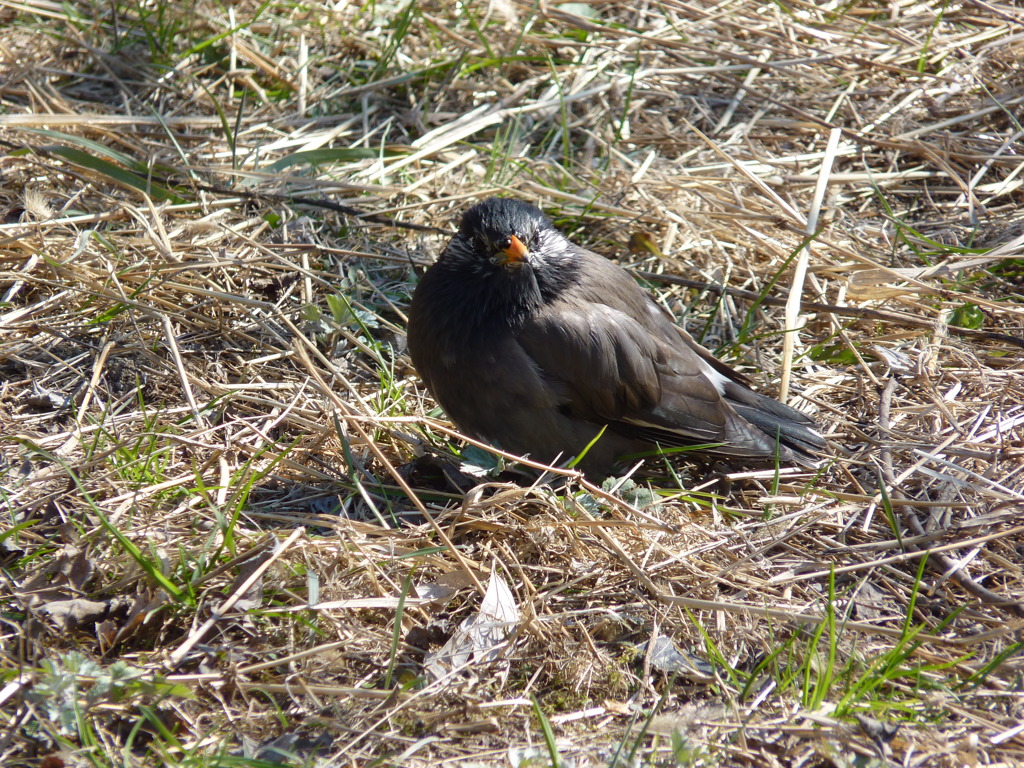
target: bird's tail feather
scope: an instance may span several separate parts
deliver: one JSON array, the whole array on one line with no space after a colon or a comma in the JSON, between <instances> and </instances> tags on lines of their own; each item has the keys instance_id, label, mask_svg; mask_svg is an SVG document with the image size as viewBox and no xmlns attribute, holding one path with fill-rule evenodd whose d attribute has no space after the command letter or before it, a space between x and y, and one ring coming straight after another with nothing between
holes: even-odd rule
<instances>
[{"instance_id":1,"label":"bird's tail feather","mask_svg":"<svg viewBox=\"0 0 1024 768\"><path fill-rule=\"evenodd\" d=\"M779 443L792 451L794 459L802 464L815 465L820 461L818 456L827 446L826 440L814 427L814 423L809 417L794 409L779 402L752 392L759 399L756 404L732 402L732 406L741 417L767 435L770 439L778 439Z\"/></svg>"}]
</instances>

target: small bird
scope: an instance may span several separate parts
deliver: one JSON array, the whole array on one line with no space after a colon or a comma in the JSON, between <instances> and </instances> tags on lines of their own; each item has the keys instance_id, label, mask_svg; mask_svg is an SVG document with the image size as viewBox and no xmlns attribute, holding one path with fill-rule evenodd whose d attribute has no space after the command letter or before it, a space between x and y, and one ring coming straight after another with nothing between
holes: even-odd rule
<instances>
[{"instance_id":1,"label":"small bird","mask_svg":"<svg viewBox=\"0 0 1024 768\"><path fill-rule=\"evenodd\" d=\"M416 287L409 310L408 347L415 369L442 408L463 432L509 452L547 463L577 457L600 435L577 466L588 474L608 474L623 457L669 447L701 445L700 452L759 464L776 460L815 467L826 444L811 417L749 388L747 380L704 349L622 268L565 238L537 207L515 199L490 198L466 211L456 234Z\"/></svg>"}]
</instances>

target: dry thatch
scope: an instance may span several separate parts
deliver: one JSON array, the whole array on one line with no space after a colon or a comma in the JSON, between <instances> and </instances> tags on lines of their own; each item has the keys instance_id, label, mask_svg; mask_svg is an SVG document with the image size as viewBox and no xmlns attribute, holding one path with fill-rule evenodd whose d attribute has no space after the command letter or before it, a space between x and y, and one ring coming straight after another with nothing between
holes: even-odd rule
<instances>
[{"instance_id":1,"label":"dry thatch","mask_svg":"<svg viewBox=\"0 0 1024 768\"><path fill-rule=\"evenodd\" d=\"M3 629L0 757L5 765L215 763L274 744L308 761L344 765L526 764L625 765L1012 765L1024 762L1020 691L1024 529L1024 220L1021 209L1024 22L1010 2L801 3L450 3L112 5L0 1L0 211L0 487ZM596 486L563 469L538 482L485 473L491 455L458 439L422 388L403 353L404 309L417 274L441 248L460 210L488 194L518 195L541 204L573 238L631 267L708 347L822 421L838 449L823 471L706 474L681 460L653 466L661 476Z\"/></svg>"}]
</instances>

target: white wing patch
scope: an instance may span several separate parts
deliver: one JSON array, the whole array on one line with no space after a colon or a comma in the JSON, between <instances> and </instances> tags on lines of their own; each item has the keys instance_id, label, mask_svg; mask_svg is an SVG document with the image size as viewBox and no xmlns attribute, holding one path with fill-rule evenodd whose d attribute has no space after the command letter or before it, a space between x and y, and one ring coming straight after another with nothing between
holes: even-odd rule
<instances>
[{"instance_id":1,"label":"white wing patch","mask_svg":"<svg viewBox=\"0 0 1024 768\"><path fill-rule=\"evenodd\" d=\"M731 380L713 368L706 362L702 359L698 358L701 370L705 377L709 379L715 387L719 394L724 396L726 384Z\"/></svg>"}]
</instances>

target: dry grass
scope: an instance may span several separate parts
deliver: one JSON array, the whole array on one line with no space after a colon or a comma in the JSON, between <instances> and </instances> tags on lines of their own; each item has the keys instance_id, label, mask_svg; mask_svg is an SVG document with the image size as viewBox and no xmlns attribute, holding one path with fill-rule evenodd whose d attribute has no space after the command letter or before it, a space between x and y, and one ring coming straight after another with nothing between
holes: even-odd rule
<instances>
[{"instance_id":1,"label":"dry grass","mask_svg":"<svg viewBox=\"0 0 1024 768\"><path fill-rule=\"evenodd\" d=\"M67 4L0 1L0 211L0 554L3 558L0 758L4 765L41 765L225 764L283 735L298 764L363 765L520 764L536 748L532 764L619 765L1020 765L1024 760L1019 639L1024 622L1024 289L1021 122L1024 99L1024 24L1012 3L633 3L333 4ZM838 448L822 473L736 474L729 483L677 462L651 485L597 488L572 475L561 484L468 480L449 459L464 448L422 388L403 353L404 309L418 272L438 253L461 209L494 192L540 203L574 239L632 267L705 343L775 393L785 377L792 402L816 415ZM466 619L501 620L458 671L435 656ZM637 234L657 248L625 248ZM666 637L683 656L663 660Z\"/></svg>"}]
</instances>

